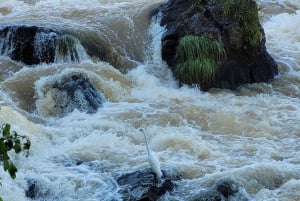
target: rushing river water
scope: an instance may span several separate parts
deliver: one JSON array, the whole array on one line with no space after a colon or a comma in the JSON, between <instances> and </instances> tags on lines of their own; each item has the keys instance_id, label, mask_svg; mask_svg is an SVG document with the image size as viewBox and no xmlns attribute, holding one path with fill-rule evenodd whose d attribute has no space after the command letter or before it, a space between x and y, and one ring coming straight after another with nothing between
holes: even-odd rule
<instances>
[{"instance_id":1,"label":"rushing river water","mask_svg":"<svg viewBox=\"0 0 300 201\"><path fill-rule=\"evenodd\" d=\"M44 201L104 201L121 200L119 188L114 179L116 175L148 167L146 150L140 128L144 128L148 135L150 147L156 152L163 170L179 173L182 177L174 191L161 197L162 201L185 201L203 189L210 188L218 179L229 178L240 184L240 192L250 200L273 201L300 201L300 19L300 0L259 0L261 22L265 30L268 50L279 65L280 74L270 83L246 85L235 91L214 89L209 92L202 92L196 88L179 87L160 56L160 40L164 30L159 24L149 18L152 9L165 1L130 0L0 0L0 24L5 25L33 25L57 29L69 30L77 35L80 40L99 42L110 48L111 65L96 58L89 58L85 52L80 62L58 61L52 64L43 64L27 66L4 55L0 56L1 94L0 122L12 123L12 129L23 135L28 135L32 142L29 158L22 155L10 155L18 168L17 178L13 180L0 168L1 181L0 194L6 201L21 201L32 200L25 195L29 183L34 181L39 187L39 195L33 200ZM76 110L64 116L52 116L53 104L49 98L40 95L47 83L73 72L81 72L90 78L92 82L105 96L107 102L95 113L89 114ZM231 200L240 200L237 196Z\"/></svg>"}]
</instances>

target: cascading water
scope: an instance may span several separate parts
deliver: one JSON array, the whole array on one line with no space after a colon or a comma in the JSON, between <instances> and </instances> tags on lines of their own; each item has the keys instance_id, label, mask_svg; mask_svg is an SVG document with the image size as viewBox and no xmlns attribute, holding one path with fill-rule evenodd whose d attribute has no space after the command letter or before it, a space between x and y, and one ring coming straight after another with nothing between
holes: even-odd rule
<instances>
[{"instance_id":1,"label":"cascading water","mask_svg":"<svg viewBox=\"0 0 300 201\"><path fill-rule=\"evenodd\" d=\"M78 39L74 37L68 35L64 35L64 36L57 37L55 40L55 57L54 62L59 63L63 63L80 62L84 60L88 59L88 55L86 54L85 50Z\"/></svg>"},{"instance_id":2,"label":"cascading water","mask_svg":"<svg viewBox=\"0 0 300 201\"><path fill-rule=\"evenodd\" d=\"M168 172L181 175L181 180L177 181L175 190L161 197L161 201L185 201L197 196L201 192L212 187L219 179L230 179L237 183L238 193L228 200L300 200L300 182L300 82L299 33L297 29L300 16L300 3L296 0L259 0L261 21L265 29L268 50L279 64L280 75L272 82L244 86L235 91L221 90L216 89L204 93L198 89L185 86L179 87L160 55L160 40L164 30L157 21L150 21L150 15L153 8L166 1L126 0L97 0L83 1L65 0L61 1L51 0L30 1L2 0L0 4L0 20L4 25L15 26L23 25L41 27L53 30L53 34L39 34L34 38L42 44L56 37L55 51L69 59L56 57L56 62L45 62L29 65L11 59L7 53L1 52L0 61L1 88L0 93L0 122L12 124L12 129L23 135L28 135L32 142L29 158L11 153L12 159L18 168L17 177L14 181L0 168L1 181L0 196L6 201L44 200L53 201L105 200L110 201L121 200L120 187L114 178L118 175L148 167L147 154L140 128L144 128L148 135L150 146L160 160L162 169ZM94 89L94 92L87 90L87 94L100 94L105 100L97 110L90 113L86 111L86 100L82 92L86 89ZM78 102L71 102L72 96L55 92L74 82L83 84L74 89ZM59 110L68 103L77 107L65 110ZM35 43L36 52L44 52L43 48ZM57 30L65 30L65 36L59 35ZM0 46L2 52L4 41L0 38Z\"/></svg>"},{"instance_id":3,"label":"cascading water","mask_svg":"<svg viewBox=\"0 0 300 201\"><path fill-rule=\"evenodd\" d=\"M1 55L7 56L15 60L23 62L29 65L43 63L63 63L80 62L89 58L80 42L76 37L69 35L60 35L49 29L41 28L33 26L29 27L30 26L12 26L10 27L6 27L0 30L0 41Z\"/></svg>"}]
</instances>

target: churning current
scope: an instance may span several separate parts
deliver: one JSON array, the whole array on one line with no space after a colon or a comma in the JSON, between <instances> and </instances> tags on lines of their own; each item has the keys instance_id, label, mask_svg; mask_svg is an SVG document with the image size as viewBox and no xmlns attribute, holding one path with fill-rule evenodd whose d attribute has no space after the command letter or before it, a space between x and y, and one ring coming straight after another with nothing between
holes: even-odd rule
<instances>
[{"instance_id":1,"label":"churning current","mask_svg":"<svg viewBox=\"0 0 300 201\"><path fill-rule=\"evenodd\" d=\"M80 41L69 39L78 59L74 60L71 53L62 55L56 51L54 62L29 65L11 59L6 54L9 49L3 50L0 59L1 86L0 91L0 123L10 123L13 130L20 134L29 136L32 142L29 158L11 153L11 157L18 169L16 180L12 180L4 170L0 168L1 179L0 196L6 201L24 201L28 200L49 201L103 201L122 200L118 185L114 178L118 175L149 167L144 139L139 129L143 128L148 135L150 146L160 160L161 168L167 172L179 174L182 178L177 183L175 190L161 197L160 201L185 201L203 190L211 188L218 179L230 179L238 183L239 193L230 200L248 199L262 201L296 201L300 199L300 2L296 0L258 0L260 19L266 34L266 45L269 52L278 64L280 73L273 82L247 85L239 88L235 91L214 89L208 92L186 86L179 87L168 68L161 58L161 37L164 32L157 19L150 19L151 11L165 1L129 0L0 0L0 18L1 26L17 26L21 25L45 27L58 31L63 30L76 36ZM95 94L91 91L87 92L98 98L94 103L102 106L96 111L82 100L82 95L75 90L74 95L83 109L91 109L91 113L72 108L76 102L67 104L69 96L65 93L58 94L57 83L63 83L68 75L75 76L77 82L88 78L92 86L99 90L102 94ZM27 189L33 183L39 188L34 198L26 196ZM108 50L107 61L103 61L99 53L102 47ZM85 45L92 48L86 50ZM42 41L43 36L36 41Z\"/></svg>"}]
</instances>

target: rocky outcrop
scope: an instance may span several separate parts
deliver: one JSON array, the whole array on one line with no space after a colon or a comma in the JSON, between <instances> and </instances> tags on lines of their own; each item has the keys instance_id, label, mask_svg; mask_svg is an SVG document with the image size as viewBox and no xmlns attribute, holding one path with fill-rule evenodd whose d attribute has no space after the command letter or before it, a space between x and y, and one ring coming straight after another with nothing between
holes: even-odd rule
<instances>
[{"instance_id":1,"label":"rocky outcrop","mask_svg":"<svg viewBox=\"0 0 300 201\"><path fill-rule=\"evenodd\" d=\"M162 38L162 57L170 67L174 74L181 84L198 85L203 89L207 90L213 87L234 89L240 85L248 83L267 82L273 79L278 72L277 64L274 60L268 53L265 46L265 34L258 17L258 9L254 0L240 0L236 1L228 0L169 0L167 3L161 6L161 25L166 27L167 31ZM177 75L191 71L177 70L181 67L185 67L194 62L186 61L190 58L182 58L178 52L178 48L182 39L186 36L205 36L211 40L212 39L220 43L226 54L221 60L214 61L209 58L211 62L205 62L206 67L212 63L216 63L214 76L208 81L201 79L202 74L193 76L187 75ZM207 54L218 56L216 51L208 51ZM200 63L208 60L205 58L198 60ZM201 51L200 51L197 56L201 57Z\"/></svg>"},{"instance_id":2,"label":"rocky outcrop","mask_svg":"<svg viewBox=\"0 0 300 201\"><path fill-rule=\"evenodd\" d=\"M78 62L88 58L86 51L77 37L69 34L63 31L55 31L51 29L42 27L30 26L6 26L4 27L0 27L0 55L4 55L9 57L13 60L22 62L28 65L32 65L42 63L53 63ZM103 51L100 53L104 54Z\"/></svg>"},{"instance_id":3,"label":"rocky outcrop","mask_svg":"<svg viewBox=\"0 0 300 201\"><path fill-rule=\"evenodd\" d=\"M93 113L97 111L99 107L102 107L104 100L105 100L103 96L94 86L87 77L81 74L75 74L70 76L59 82L57 82L53 85L53 89L57 89L57 93L60 93L57 97L56 103L56 107L59 107L63 112L61 113L66 113L71 112L75 109L89 113Z\"/></svg>"},{"instance_id":4,"label":"rocky outcrop","mask_svg":"<svg viewBox=\"0 0 300 201\"><path fill-rule=\"evenodd\" d=\"M120 186L124 201L156 201L160 197L167 192L172 190L175 185L173 182L177 178L167 175L163 170L164 176L160 183L155 183L155 174L152 173L151 169L145 169L130 173L120 176L116 179Z\"/></svg>"},{"instance_id":5,"label":"rocky outcrop","mask_svg":"<svg viewBox=\"0 0 300 201\"><path fill-rule=\"evenodd\" d=\"M53 116L62 116L68 114L76 109L83 112L91 113L95 113L101 107L105 101L105 98L99 90L93 85L88 77L82 73L74 71L67 74L61 75L51 76L42 84L37 92L36 96L37 100L36 104L38 109L40 113L46 116L50 115Z\"/></svg>"},{"instance_id":6,"label":"rocky outcrop","mask_svg":"<svg viewBox=\"0 0 300 201\"><path fill-rule=\"evenodd\" d=\"M34 26L8 26L0 28L0 54L8 56L13 60L20 61L28 65L43 63L51 63L54 61L55 51L55 47L54 40L57 35L53 30L47 28L43 28Z\"/></svg>"}]
</instances>

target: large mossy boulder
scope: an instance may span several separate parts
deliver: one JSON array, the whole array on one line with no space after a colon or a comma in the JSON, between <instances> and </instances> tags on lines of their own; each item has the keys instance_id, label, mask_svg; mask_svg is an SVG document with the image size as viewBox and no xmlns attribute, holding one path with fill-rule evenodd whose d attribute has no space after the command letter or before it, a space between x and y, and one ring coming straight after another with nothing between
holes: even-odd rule
<instances>
[{"instance_id":1,"label":"large mossy boulder","mask_svg":"<svg viewBox=\"0 0 300 201\"><path fill-rule=\"evenodd\" d=\"M162 57L167 63L180 83L200 86L204 91L214 87L219 88L223 88L234 89L243 84L250 83L267 82L273 79L278 72L277 64L274 60L268 53L265 46L265 36L264 31L259 21L257 5L254 0L169 0L167 3L161 6L161 25L166 27L167 30L162 38Z\"/></svg>"}]
</instances>

